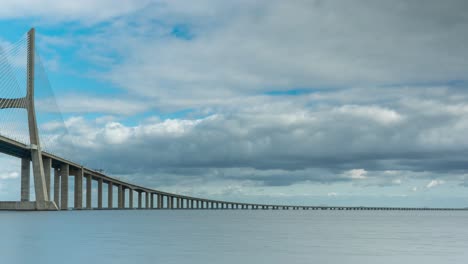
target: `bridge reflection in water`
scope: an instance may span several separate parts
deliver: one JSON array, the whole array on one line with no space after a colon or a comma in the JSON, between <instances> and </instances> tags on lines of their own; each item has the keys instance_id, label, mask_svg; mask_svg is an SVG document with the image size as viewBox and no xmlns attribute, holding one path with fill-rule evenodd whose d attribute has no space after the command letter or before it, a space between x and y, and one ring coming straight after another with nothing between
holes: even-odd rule
<instances>
[{"instance_id":1,"label":"bridge reflection in water","mask_svg":"<svg viewBox=\"0 0 468 264\"><path fill-rule=\"evenodd\" d=\"M30 144L25 144L4 136L0 136L0 152L16 157L21 159L21 201L0 202L0 210L69 210L69 179L72 175L74 182L74 209L80 210L86 209L198 209L277 210L465 210L454 208L410 208L388 207L341 207L319 206L299 206L266 204L246 203L223 201L193 197L169 193L140 186L122 181L108 176L102 173L82 166L64 158L42 151L37 127L34 103L34 59L35 51L34 38L35 32L33 28L28 32L27 73L26 97L17 98L0 98L0 109L17 108L27 109L28 118L29 138ZM32 162L35 196L37 201L30 201L30 172ZM97 197L93 197L93 181L97 181ZM103 188L107 188L107 198L103 197ZM93 207L93 199L97 199L97 205ZM106 207L103 206L103 200L107 199ZM134 208L134 199L138 201ZM115 186L118 192L114 195ZM117 206L113 206L116 198ZM53 187L53 197L50 196ZM2 70L0 74L6 74ZM82 205L85 199L85 206Z\"/></svg>"}]
</instances>

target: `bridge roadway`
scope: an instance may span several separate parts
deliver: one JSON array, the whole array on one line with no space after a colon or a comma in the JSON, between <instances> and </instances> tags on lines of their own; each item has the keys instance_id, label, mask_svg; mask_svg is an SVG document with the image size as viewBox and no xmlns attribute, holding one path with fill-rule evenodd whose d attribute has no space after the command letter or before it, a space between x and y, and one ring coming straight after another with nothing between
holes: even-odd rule
<instances>
[{"instance_id":1,"label":"bridge roadway","mask_svg":"<svg viewBox=\"0 0 468 264\"><path fill-rule=\"evenodd\" d=\"M70 176L74 177L74 209L80 210L86 209L205 209L282 210L406 210L468 210L468 208L416 208L394 207L359 207L337 206L306 206L265 204L245 203L215 200L187 196L160 191L125 182L108 176L102 173L82 166L73 162L46 152L42 152L47 191L50 196L51 180L51 172L54 172L53 182L54 194L53 200L60 210L68 210L68 180ZM0 135L0 152L22 159L22 173L29 173L29 164L31 157L31 152L28 145L13 140ZM97 207L92 208L92 181L97 181L98 185L97 196ZM105 183L108 190L106 207L103 206L103 191ZM113 207L114 201L114 186L117 186L117 207ZM29 197L29 189L22 188L22 197ZM133 196L136 191L138 200L137 207L134 207ZM83 188L85 193L85 206L83 207ZM86 179L86 186L82 188L84 179ZM128 203L125 196L129 196Z\"/></svg>"}]
</instances>

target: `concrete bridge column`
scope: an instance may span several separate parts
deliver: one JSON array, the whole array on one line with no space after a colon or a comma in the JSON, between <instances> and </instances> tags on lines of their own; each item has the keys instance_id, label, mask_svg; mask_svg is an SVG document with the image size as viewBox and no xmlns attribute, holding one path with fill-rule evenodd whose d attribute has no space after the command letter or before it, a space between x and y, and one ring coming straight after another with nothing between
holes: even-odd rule
<instances>
[{"instance_id":1,"label":"concrete bridge column","mask_svg":"<svg viewBox=\"0 0 468 264\"><path fill-rule=\"evenodd\" d=\"M146 192L145 195L145 205L146 209L149 209L150 204L149 203L149 194L151 193Z\"/></svg>"},{"instance_id":2,"label":"concrete bridge column","mask_svg":"<svg viewBox=\"0 0 468 264\"><path fill-rule=\"evenodd\" d=\"M120 183L118 186L118 209L123 209L123 203L122 205L123 195L123 187Z\"/></svg>"},{"instance_id":3,"label":"concrete bridge column","mask_svg":"<svg viewBox=\"0 0 468 264\"><path fill-rule=\"evenodd\" d=\"M154 207L154 197L153 193L150 193L150 208L153 209Z\"/></svg>"},{"instance_id":4,"label":"concrete bridge column","mask_svg":"<svg viewBox=\"0 0 468 264\"><path fill-rule=\"evenodd\" d=\"M173 200L173 198L175 197L171 196L168 196L168 201L169 199L168 205L169 209L173 209L174 198Z\"/></svg>"},{"instance_id":5,"label":"concrete bridge column","mask_svg":"<svg viewBox=\"0 0 468 264\"><path fill-rule=\"evenodd\" d=\"M161 194L157 194L157 203L158 203L157 207L158 209L162 209L163 207L163 198Z\"/></svg>"},{"instance_id":6,"label":"concrete bridge column","mask_svg":"<svg viewBox=\"0 0 468 264\"><path fill-rule=\"evenodd\" d=\"M200 209L200 200L197 200L196 203L196 208L199 209Z\"/></svg>"},{"instance_id":7,"label":"concrete bridge column","mask_svg":"<svg viewBox=\"0 0 468 264\"><path fill-rule=\"evenodd\" d=\"M42 160L43 160L43 164L45 180L46 187L47 193L47 198L48 200L52 200L51 193L51 175L52 159L43 157Z\"/></svg>"},{"instance_id":8,"label":"concrete bridge column","mask_svg":"<svg viewBox=\"0 0 468 264\"><path fill-rule=\"evenodd\" d=\"M142 209L142 192L140 191L138 191L138 209Z\"/></svg>"},{"instance_id":9,"label":"concrete bridge column","mask_svg":"<svg viewBox=\"0 0 468 264\"><path fill-rule=\"evenodd\" d=\"M59 209L60 207L60 173L59 168L54 168L54 201Z\"/></svg>"},{"instance_id":10,"label":"concrete bridge column","mask_svg":"<svg viewBox=\"0 0 468 264\"><path fill-rule=\"evenodd\" d=\"M60 168L61 188L61 203L60 201L61 206L61 210L67 210L68 208L68 187L69 169L69 165L67 164L62 164Z\"/></svg>"},{"instance_id":11,"label":"concrete bridge column","mask_svg":"<svg viewBox=\"0 0 468 264\"><path fill-rule=\"evenodd\" d=\"M108 182L108 208L111 209L113 208L113 184L112 182Z\"/></svg>"},{"instance_id":12,"label":"concrete bridge column","mask_svg":"<svg viewBox=\"0 0 468 264\"><path fill-rule=\"evenodd\" d=\"M194 209L195 205L195 201L191 199L190 202L190 208L193 209Z\"/></svg>"},{"instance_id":13,"label":"concrete bridge column","mask_svg":"<svg viewBox=\"0 0 468 264\"><path fill-rule=\"evenodd\" d=\"M126 190L129 189L125 186L123 186L122 189L122 207L125 208L126 208Z\"/></svg>"},{"instance_id":14,"label":"concrete bridge column","mask_svg":"<svg viewBox=\"0 0 468 264\"><path fill-rule=\"evenodd\" d=\"M77 169L79 170L73 171L74 175L74 183L75 181L74 188L74 208L77 209L82 209L83 199L83 169L81 168Z\"/></svg>"},{"instance_id":15,"label":"concrete bridge column","mask_svg":"<svg viewBox=\"0 0 468 264\"><path fill-rule=\"evenodd\" d=\"M133 189L129 188L129 208L132 209L133 209Z\"/></svg>"},{"instance_id":16,"label":"concrete bridge column","mask_svg":"<svg viewBox=\"0 0 468 264\"><path fill-rule=\"evenodd\" d=\"M92 209L92 177L91 175L87 175L86 178L87 178L86 185L86 209Z\"/></svg>"},{"instance_id":17,"label":"concrete bridge column","mask_svg":"<svg viewBox=\"0 0 468 264\"><path fill-rule=\"evenodd\" d=\"M97 202L98 209L102 209L103 208L102 204L103 198L103 180L104 179L100 178L98 180L98 204Z\"/></svg>"},{"instance_id":18,"label":"concrete bridge column","mask_svg":"<svg viewBox=\"0 0 468 264\"><path fill-rule=\"evenodd\" d=\"M30 160L27 158L22 158L21 161L21 201L30 201Z\"/></svg>"},{"instance_id":19,"label":"concrete bridge column","mask_svg":"<svg viewBox=\"0 0 468 264\"><path fill-rule=\"evenodd\" d=\"M181 199L182 198L178 197L176 199L176 209L180 209L181 208L180 204L181 205L180 201L181 203Z\"/></svg>"}]
</instances>

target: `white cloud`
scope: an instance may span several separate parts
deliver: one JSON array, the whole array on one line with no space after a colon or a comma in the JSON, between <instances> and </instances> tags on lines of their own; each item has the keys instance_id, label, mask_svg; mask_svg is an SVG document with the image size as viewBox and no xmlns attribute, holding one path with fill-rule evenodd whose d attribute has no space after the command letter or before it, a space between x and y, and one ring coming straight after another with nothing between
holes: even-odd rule
<instances>
[{"instance_id":1,"label":"white cloud","mask_svg":"<svg viewBox=\"0 0 468 264\"><path fill-rule=\"evenodd\" d=\"M149 110L151 107L148 102L144 100L111 98L105 98L93 95L76 94L72 95L61 95L59 99L51 98L38 99L36 104L37 106L37 111L48 112L75 113L96 113L105 114L130 115L137 114ZM55 102L57 99L57 105Z\"/></svg>"},{"instance_id":2,"label":"white cloud","mask_svg":"<svg viewBox=\"0 0 468 264\"><path fill-rule=\"evenodd\" d=\"M376 106L370 106L348 105L343 105L333 110L338 113L345 114L355 116L360 118L364 118L386 125L396 124L404 119L400 114L393 110L380 107Z\"/></svg>"},{"instance_id":3,"label":"white cloud","mask_svg":"<svg viewBox=\"0 0 468 264\"><path fill-rule=\"evenodd\" d=\"M446 182L442 180L431 180L426 186L427 189L433 188L443 184Z\"/></svg>"},{"instance_id":4,"label":"white cloud","mask_svg":"<svg viewBox=\"0 0 468 264\"><path fill-rule=\"evenodd\" d=\"M0 9L0 18L6 19L19 18L26 18L35 17L40 18L44 21L52 22L71 21L79 21L84 24L95 23L131 13L147 5L151 1L145 0L134 1L128 0L119 0L118 4L110 0L101 0L97 1L91 0L84 0L77 2L71 1L49 0L34 1L28 0L4 0L2 3L2 9Z\"/></svg>"},{"instance_id":5,"label":"white cloud","mask_svg":"<svg viewBox=\"0 0 468 264\"><path fill-rule=\"evenodd\" d=\"M19 173L18 172L4 171L0 171L0 180L2 180L15 179L19 177Z\"/></svg>"},{"instance_id":6,"label":"white cloud","mask_svg":"<svg viewBox=\"0 0 468 264\"><path fill-rule=\"evenodd\" d=\"M366 179L367 177L367 171L364 169L354 169L347 171L344 173L346 177L348 177L352 179Z\"/></svg>"}]
</instances>

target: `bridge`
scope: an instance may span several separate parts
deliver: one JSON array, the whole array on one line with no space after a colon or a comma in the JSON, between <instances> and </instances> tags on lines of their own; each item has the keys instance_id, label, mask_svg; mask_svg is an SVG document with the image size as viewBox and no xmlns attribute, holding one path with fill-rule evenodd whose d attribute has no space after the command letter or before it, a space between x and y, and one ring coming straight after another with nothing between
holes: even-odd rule
<instances>
[{"instance_id":1,"label":"bridge","mask_svg":"<svg viewBox=\"0 0 468 264\"><path fill-rule=\"evenodd\" d=\"M0 201L0 210L37 210L46 211L69 210L69 181L72 176L74 180L74 205L72 209L80 210L103 209L223 209L252 210L466 210L462 208L412 208L390 207L361 207L327 206L285 205L248 203L215 200L170 193L137 185L114 178L99 171L88 168L74 162L42 150L39 135L34 101L35 97L35 30L31 29L27 35L26 96L18 98L0 98L0 109L25 109L27 113L27 124L29 132L29 144L24 143L0 134L0 152L21 159L21 195L19 201ZM31 166L35 193L35 201L30 201L30 180ZM107 202L105 208L103 204L103 188L107 188ZM97 197L93 197L93 181L97 182ZM4 73L0 64L0 80ZM93 206L93 199L97 199L97 206ZM55 195L50 197L52 187ZM114 187L117 187L117 192L114 196ZM134 199L137 199L137 206L134 206ZM117 206L113 207L116 200ZM0 83L0 92L2 88Z\"/></svg>"}]
</instances>

